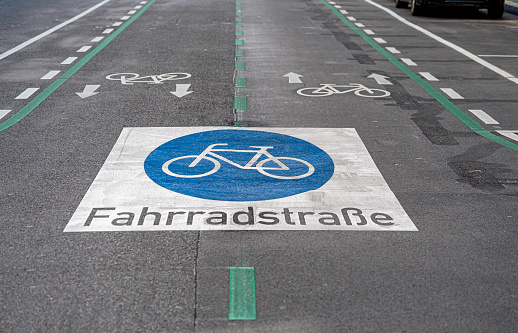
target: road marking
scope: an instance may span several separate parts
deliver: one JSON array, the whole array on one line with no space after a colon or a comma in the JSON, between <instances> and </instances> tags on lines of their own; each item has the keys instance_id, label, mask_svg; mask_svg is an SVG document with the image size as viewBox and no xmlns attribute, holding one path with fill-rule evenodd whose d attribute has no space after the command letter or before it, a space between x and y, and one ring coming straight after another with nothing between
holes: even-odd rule
<instances>
[{"instance_id":1,"label":"road marking","mask_svg":"<svg viewBox=\"0 0 518 333\"><path fill-rule=\"evenodd\" d=\"M513 75L499 68L484 60L470 52L454 44L411 22L405 19L393 11L383 6L378 4L371 0L363 0L366 2L386 12L401 22L411 27L420 32L460 53L476 62L485 67L491 70L505 78L514 78ZM512 82L518 83L514 81Z\"/></svg>"},{"instance_id":2,"label":"road marking","mask_svg":"<svg viewBox=\"0 0 518 333\"><path fill-rule=\"evenodd\" d=\"M375 41L380 44L384 44L387 43L384 39L380 38L374 38Z\"/></svg>"},{"instance_id":3,"label":"road marking","mask_svg":"<svg viewBox=\"0 0 518 333\"><path fill-rule=\"evenodd\" d=\"M131 10L126 14L132 15L136 13L136 10Z\"/></svg>"},{"instance_id":4,"label":"road marking","mask_svg":"<svg viewBox=\"0 0 518 333\"><path fill-rule=\"evenodd\" d=\"M239 110L246 110L247 108L247 98L245 97L239 96L235 96L234 99L234 109Z\"/></svg>"},{"instance_id":5,"label":"road marking","mask_svg":"<svg viewBox=\"0 0 518 333\"><path fill-rule=\"evenodd\" d=\"M101 41L101 40L105 38L102 36L98 36L100 37L96 37L90 41L93 43L96 43Z\"/></svg>"},{"instance_id":6,"label":"road marking","mask_svg":"<svg viewBox=\"0 0 518 333\"><path fill-rule=\"evenodd\" d=\"M235 88L246 88L246 78L244 78L236 77L235 80Z\"/></svg>"},{"instance_id":7,"label":"road marking","mask_svg":"<svg viewBox=\"0 0 518 333\"><path fill-rule=\"evenodd\" d=\"M304 76L296 73L291 72L286 74L282 77L288 77L288 83L296 83L298 84L303 83L300 78L301 77L303 77Z\"/></svg>"},{"instance_id":8,"label":"road marking","mask_svg":"<svg viewBox=\"0 0 518 333\"><path fill-rule=\"evenodd\" d=\"M1 54L0 55L0 60L1 60L14 53L22 49L31 44L48 35L75 21L86 15L107 3L112 0L105 0L74 17L42 33L11 49Z\"/></svg>"},{"instance_id":9,"label":"road marking","mask_svg":"<svg viewBox=\"0 0 518 333\"><path fill-rule=\"evenodd\" d=\"M27 88L27 89L15 98L16 99L26 99L28 98L36 92L39 88Z\"/></svg>"},{"instance_id":10,"label":"road marking","mask_svg":"<svg viewBox=\"0 0 518 333\"><path fill-rule=\"evenodd\" d=\"M451 99L464 99L461 95L457 93L454 89L450 88L440 88L443 92L447 94Z\"/></svg>"},{"instance_id":11,"label":"road marking","mask_svg":"<svg viewBox=\"0 0 518 333\"><path fill-rule=\"evenodd\" d=\"M331 2L333 1L329 2L329 4L334 5L336 5L336 2Z\"/></svg>"},{"instance_id":12,"label":"road marking","mask_svg":"<svg viewBox=\"0 0 518 333\"><path fill-rule=\"evenodd\" d=\"M482 110L467 110L472 113L476 116L482 121L486 124L493 125L497 125L500 123L497 121L485 112Z\"/></svg>"},{"instance_id":13,"label":"road marking","mask_svg":"<svg viewBox=\"0 0 518 333\"><path fill-rule=\"evenodd\" d=\"M244 36L244 35L243 31L236 30L235 33L236 36Z\"/></svg>"},{"instance_id":14,"label":"road marking","mask_svg":"<svg viewBox=\"0 0 518 333\"><path fill-rule=\"evenodd\" d=\"M104 34L109 34L115 30L113 29L109 28L111 29L107 29L102 32Z\"/></svg>"},{"instance_id":15,"label":"road marking","mask_svg":"<svg viewBox=\"0 0 518 333\"><path fill-rule=\"evenodd\" d=\"M129 16L124 16L119 19L123 21L130 19L129 18L131 17Z\"/></svg>"},{"instance_id":16,"label":"road marking","mask_svg":"<svg viewBox=\"0 0 518 333\"><path fill-rule=\"evenodd\" d=\"M235 70L238 71L242 71L246 70L245 66L245 62L237 62L236 60L235 65Z\"/></svg>"},{"instance_id":17,"label":"road marking","mask_svg":"<svg viewBox=\"0 0 518 333\"><path fill-rule=\"evenodd\" d=\"M507 78L513 82L518 84L518 78Z\"/></svg>"},{"instance_id":18,"label":"road marking","mask_svg":"<svg viewBox=\"0 0 518 333\"><path fill-rule=\"evenodd\" d=\"M366 26L364 24L360 23L355 23L356 26L360 28L364 28Z\"/></svg>"},{"instance_id":19,"label":"road marking","mask_svg":"<svg viewBox=\"0 0 518 333\"><path fill-rule=\"evenodd\" d=\"M415 62L408 58L401 58L401 62L402 60L406 65L411 66L417 66L417 64Z\"/></svg>"},{"instance_id":20,"label":"road marking","mask_svg":"<svg viewBox=\"0 0 518 333\"><path fill-rule=\"evenodd\" d=\"M0 110L0 119L7 115L11 110Z\"/></svg>"},{"instance_id":21,"label":"road marking","mask_svg":"<svg viewBox=\"0 0 518 333\"><path fill-rule=\"evenodd\" d=\"M518 55L477 55L480 57L493 57L510 58L518 58Z\"/></svg>"},{"instance_id":22,"label":"road marking","mask_svg":"<svg viewBox=\"0 0 518 333\"><path fill-rule=\"evenodd\" d=\"M82 47L78 50L77 51L78 53L82 53L86 52L90 49L91 49L92 46L84 46Z\"/></svg>"},{"instance_id":23,"label":"road marking","mask_svg":"<svg viewBox=\"0 0 518 333\"><path fill-rule=\"evenodd\" d=\"M374 35L375 34L372 30L368 29L364 30L364 32L368 35Z\"/></svg>"},{"instance_id":24,"label":"road marking","mask_svg":"<svg viewBox=\"0 0 518 333\"><path fill-rule=\"evenodd\" d=\"M83 99L86 98L93 96L99 93L100 92L94 92L101 86L99 85L86 85L83 91L84 92L76 92L77 95Z\"/></svg>"},{"instance_id":25,"label":"road marking","mask_svg":"<svg viewBox=\"0 0 518 333\"><path fill-rule=\"evenodd\" d=\"M139 5L137 6L135 6L134 9L140 9L143 7Z\"/></svg>"},{"instance_id":26,"label":"road marking","mask_svg":"<svg viewBox=\"0 0 518 333\"><path fill-rule=\"evenodd\" d=\"M438 79L431 74L432 73L426 72L419 72L420 75L429 81L439 81L439 79Z\"/></svg>"},{"instance_id":27,"label":"road marking","mask_svg":"<svg viewBox=\"0 0 518 333\"><path fill-rule=\"evenodd\" d=\"M117 22L116 22L111 25L114 26L116 27L119 26L123 24L123 22L119 22L121 21Z\"/></svg>"},{"instance_id":28,"label":"road marking","mask_svg":"<svg viewBox=\"0 0 518 333\"><path fill-rule=\"evenodd\" d=\"M518 141L518 130L497 130L496 132L511 139L515 141Z\"/></svg>"},{"instance_id":29,"label":"road marking","mask_svg":"<svg viewBox=\"0 0 518 333\"><path fill-rule=\"evenodd\" d=\"M143 5L147 4L147 1L141 1L140 4Z\"/></svg>"},{"instance_id":30,"label":"road marking","mask_svg":"<svg viewBox=\"0 0 518 333\"><path fill-rule=\"evenodd\" d=\"M349 14L347 10L340 10L340 13L345 14Z\"/></svg>"},{"instance_id":31,"label":"road marking","mask_svg":"<svg viewBox=\"0 0 518 333\"><path fill-rule=\"evenodd\" d=\"M192 93L193 93L193 91L189 91L191 84L176 84L176 90L171 92L171 93L179 98L183 97Z\"/></svg>"},{"instance_id":32,"label":"road marking","mask_svg":"<svg viewBox=\"0 0 518 333\"><path fill-rule=\"evenodd\" d=\"M386 47L386 49L390 52L394 54L400 54L401 52L394 47Z\"/></svg>"},{"instance_id":33,"label":"road marking","mask_svg":"<svg viewBox=\"0 0 518 333\"><path fill-rule=\"evenodd\" d=\"M244 50L235 50L235 56L238 57L244 57L245 55L245 54Z\"/></svg>"},{"instance_id":34,"label":"road marking","mask_svg":"<svg viewBox=\"0 0 518 333\"><path fill-rule=\"evenodd\" d=\"M49 80L53 78L58 74L61 72L58 70L53 70L55 71L50 71L40 79L45 80Z\"/></svg>"},{"instance_id":35,"label":"road marking","mask_svg":"<svg viewBox=\"0 0 518 333\"><path fill-rule=\"evenodd\" d=\"M350 16L349 16L346 18L352 22L356 21L356 19L354 17Z\"/></svg>"},{"instance_id":36,"label":"road marking","mask_svg":"<svg viewBox=\"0 0 518 333\"><path fill-rule=\"evenodd\" d=\"M239 40L237 38L235 41L235 45L238 46L242 46L244 45L244 41L243 40Z\"/></svg>"},{"instance_id":37,"label":"road marking","mask_svg":"<svg viewBox=\"0 0 518 333\"><path fill-rule=\"evenodd\" d=\"M343 7L339 5L335 5L335 8L339 9Z\"/></svg>"},{"instance_id":38,"label":"road marking","mask_svg":"<svg viewBox=\"0 0 518 333\"><path fill-rule=\"evenodd\" d=\"M373 78L378 84L383 85L392 85L392 83L387 79L390 77L374 73L370 74L372 75L367 76L367 78Z\"/></svg>"},{"instance_id":39,"label":"road marking","mask_svg":"<svg viewBox=\"0 0 518 333\"><path fill-rule=\"evenodd\" d=\"M77 57L68 57L68 58L64 60L61 64L65 64L66 65L71 64L77 59L79 58Z\"/></svg>"},{"instance_id":40,"label":"road marking","mask_svg":"<svg viewBox=\"0 0 518 333\"><path fill-rule=\"evenodd\" d=\"M229 267L229 303L228 320L257 320L256 301L255 278L255 271L254 267Z\"/></svg>"}]
</instances>

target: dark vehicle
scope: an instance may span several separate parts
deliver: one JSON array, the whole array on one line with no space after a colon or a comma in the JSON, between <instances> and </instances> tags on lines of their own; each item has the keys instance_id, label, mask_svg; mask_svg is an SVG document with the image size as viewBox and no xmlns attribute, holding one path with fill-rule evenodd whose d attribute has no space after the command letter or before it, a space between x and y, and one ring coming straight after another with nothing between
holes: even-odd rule
<instances>
[{"instance_id":1,"label":"dark vehicle","mask_svg":"<svg viewBox=\"0 0 518 333\"><path fill-rule=\"evenodd\" d=\"M502 18L504 11L504 0L395 0L395 6L398 8L407 8L410 3L411 9L411 15L416 16L423 15L427 8L441 7L445 6L456 7L467 7L481 9L487 9L489 18L496 19Z\"/></svg>"}]
</instances>

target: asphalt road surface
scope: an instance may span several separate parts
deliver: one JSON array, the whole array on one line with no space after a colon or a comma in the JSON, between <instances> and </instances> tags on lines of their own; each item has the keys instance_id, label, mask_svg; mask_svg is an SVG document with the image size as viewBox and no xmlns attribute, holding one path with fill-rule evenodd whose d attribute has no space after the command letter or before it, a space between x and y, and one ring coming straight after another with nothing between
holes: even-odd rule
<instances>
[{"instance_id":1,"label":"asphalt road surface","mask_svg":"<svg viewBox=\"0 0 518 333\"><path fill-rule=\"evenodd\" d=\"M147 0L0 0L0 332L518 332L518 234L518 17L506 12L501 20L489 20L486 11L439 9L415 18L408 9L395 9L393 0Z\"/></svg>"}]
</instances>

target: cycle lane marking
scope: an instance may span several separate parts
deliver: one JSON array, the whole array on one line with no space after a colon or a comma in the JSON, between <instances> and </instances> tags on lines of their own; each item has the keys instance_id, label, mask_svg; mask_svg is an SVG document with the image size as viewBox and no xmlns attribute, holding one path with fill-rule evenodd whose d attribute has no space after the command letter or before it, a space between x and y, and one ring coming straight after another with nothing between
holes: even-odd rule
<instances>
[{"instance_id":1,"label":"cycle lane marking","mask_svg":"<svg viewBox=\"0 0 518 333\"><path fill-rule=\"evenodd\" d=\"M152 0L138 12L133 17L127 21L110 35L95 48L84 56L60 77L53 82L46 88L17 112L8 119L0 124L0 132L4 131L17 123L28 115L48 97L62 85L86 64L90 60L103 49L132 23L142 15L156 0ZM60 64L71 64L79 57L69 57Z\"/></svg>"},{"instance_id":2,"label":"cycle lane marking","mask_svg":"<svg viewBox=\"0 0 518 333\"><path fill-rule=\"evenodd\" d=\"M348 20L337 10L325 0L320 0L320 2L330 9L340 20L359 35L364 40L396 67L425 90L431 96L442 105L453 115L463 123L470 129L477 134L512 150L518 151L518 145L494 134L487 130L464 112L447 98L440 93L422 78L407 67L391 54L368 36L372 31L363 31L356 27L353 23ZM392 11L382 6L377 4L370 0L363 0L385 11L399 20L403 20L419 31L423 30L432 35L433 34L422 28L414 24L409 22ZM504 76L505 74L510 75L510 74L490 64L470 53L464 50L467 54L479 59L483 63L487 64L492 70L511 80L514 78L511 74L511 78ZM414 63L410 59L402 60L404 62ZM443 41L453 45L453 44L441 39ZM437 35L433 35L440 39Z\"/></svg>"}]
</instances>

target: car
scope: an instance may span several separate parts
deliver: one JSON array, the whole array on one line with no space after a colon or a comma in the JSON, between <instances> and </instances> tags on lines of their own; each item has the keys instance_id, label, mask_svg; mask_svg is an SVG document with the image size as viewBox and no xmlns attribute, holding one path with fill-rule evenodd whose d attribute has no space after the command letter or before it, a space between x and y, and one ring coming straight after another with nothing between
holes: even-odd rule
<instances>
[{"instance_id":1,"label":"car","mask_svg":"<svg viewBox=\"0 0 518 333\"><path fill-rule=\"evenodd\" d=\"M426 11L427 8L445 7L468 7L480 9L487 9L489 18L496 19L502 18L505 9L504 6L504 0L395 0L395 4L396 8L406 8L410 5L412 16L418 16L423 15Z\"/></svg>"}]
</instances>

